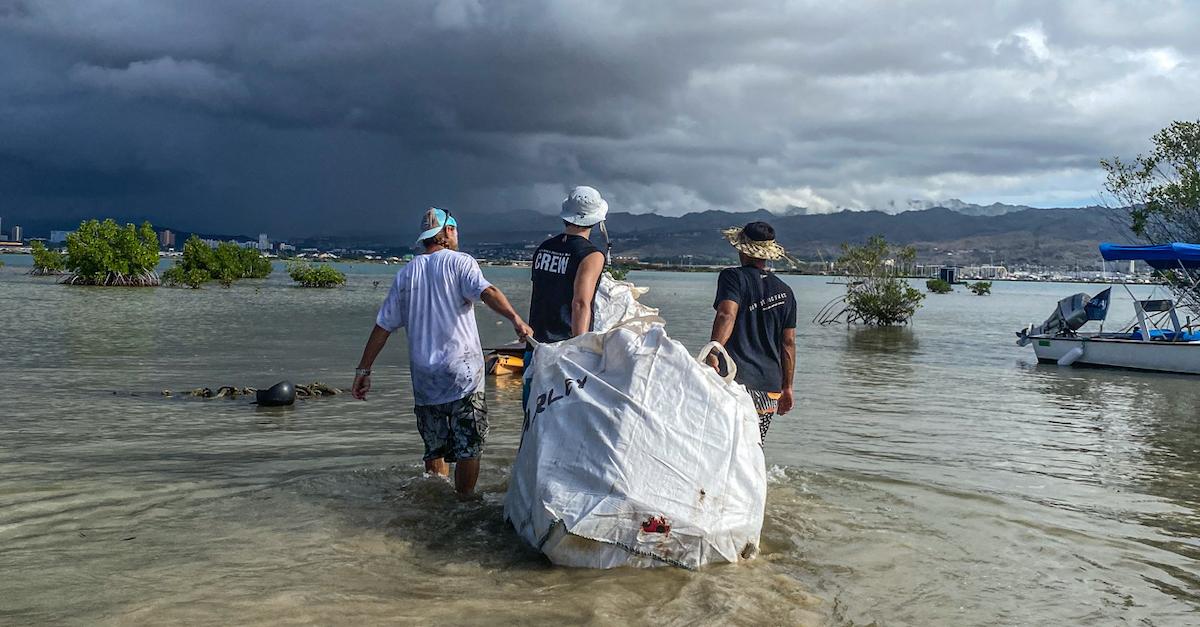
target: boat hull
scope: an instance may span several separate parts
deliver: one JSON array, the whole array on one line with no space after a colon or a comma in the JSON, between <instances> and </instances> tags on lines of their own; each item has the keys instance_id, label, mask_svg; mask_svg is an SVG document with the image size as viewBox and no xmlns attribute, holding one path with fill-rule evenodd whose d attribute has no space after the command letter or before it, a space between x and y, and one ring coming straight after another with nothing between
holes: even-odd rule
<instances>
[{"instance_id":1,"label":"boat hull","mask_svg":"<svg viewBox=\"0 0 1200 627\"><path fill-rule=\"evenodd\" d=\"M1078 347L1083 352L1071 365L1121 368L1150 371L1192 374L1200 374L1200 342L1186 342L1144 341L1120 338L1083 336L1072 338L1034 336L1029 338L1039 362L1057 363Z\"/></svg>"},{"instance_id":2,"label":"boat hull","mask_svg":"<svg viewBox=\"0 0 1200 627\"><path fill-rule=\"evenodd\" d=\"M519 375L523 373L524 369L524 359L521 357L496 353L489 356L487 364L487 373L496 376L502 376Z\"/></svg>"}]
</instances>

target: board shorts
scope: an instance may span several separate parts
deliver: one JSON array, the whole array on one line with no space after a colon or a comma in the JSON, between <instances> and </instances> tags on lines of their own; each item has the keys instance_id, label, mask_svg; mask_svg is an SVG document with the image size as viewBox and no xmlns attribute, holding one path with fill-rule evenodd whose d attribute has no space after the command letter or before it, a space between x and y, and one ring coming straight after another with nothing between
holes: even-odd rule
<instances>
[{"instance_id":1,"label":"board shorts","mask_svg":"<svg viewBox=\"0 0 1200 627\"><path fill-rule=\"evenodd\" d=\"M481 456L489 429L488 414L484 393L479 391L460 399L442 404L417 406L413 409L417 420L417 426L425 447L424 462L441 459L449 463L475 459Z\"/></svg>"},{"instance_id":2,"label":"board shorts","mask_svg":"<svg viewBox=\"0 0 1200 627\"><path fill-rule=\"evenodd\" d=\"M752 398L759 417L760 439L764 442L773 417L777 413L778 401L781 396L781 392L771 392L755 390L748 390Z\"/></svg>"}]
</instances>

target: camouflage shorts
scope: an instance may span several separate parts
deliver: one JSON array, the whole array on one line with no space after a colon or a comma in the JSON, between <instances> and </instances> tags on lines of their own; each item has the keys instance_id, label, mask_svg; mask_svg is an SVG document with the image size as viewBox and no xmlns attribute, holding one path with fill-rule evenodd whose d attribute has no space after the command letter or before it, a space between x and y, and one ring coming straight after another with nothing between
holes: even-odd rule
<instances>
[{"instance_id":1,"label":"camouflage shorts","mask_svg":"<svg viewBox=\"0 0 1200 627\"><path fill-rule=\"evenodd\" d=\"M756 390L748 390L752 398L759 417L760 439L764 442L772 420L777 411L778 403L781 393Z\"/></svg>"},{"instance_id":2,"label":"camouflage shorts","mask_svg":"<svg viewBox=\"0 0 1200 627\"><path fill-rule=\"evenodd\" d=\"M425 448L424 461L430 461L440 458L450 463L477 458L482 454L489 427L486 402L483 392L476 392L456 401L435 405L416 406L414 410L417 420L418 430L424 442Z\"/></svg>"}]
</instances>

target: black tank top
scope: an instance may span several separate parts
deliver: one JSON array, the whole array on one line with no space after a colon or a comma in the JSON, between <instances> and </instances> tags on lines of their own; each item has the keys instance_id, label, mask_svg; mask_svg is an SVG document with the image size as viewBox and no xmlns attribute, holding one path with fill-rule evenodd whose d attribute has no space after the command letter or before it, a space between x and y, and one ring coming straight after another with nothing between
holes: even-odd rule
<instances>
[{"instance_id":1,"label":"black tank top","mask_svg":"<svg viewBox=\"0 0 1200 627\"><path fill-rule=\"evenodd\" d=\"M579 235L559 234L543 242L534 253L532 264L532 296L528 321L534 332L533 338L540 342L556 342L571 338L571 303L574 297L574 283L580 264L587 255L601 251L587 239Z\"/></svg>"}]
</instances>

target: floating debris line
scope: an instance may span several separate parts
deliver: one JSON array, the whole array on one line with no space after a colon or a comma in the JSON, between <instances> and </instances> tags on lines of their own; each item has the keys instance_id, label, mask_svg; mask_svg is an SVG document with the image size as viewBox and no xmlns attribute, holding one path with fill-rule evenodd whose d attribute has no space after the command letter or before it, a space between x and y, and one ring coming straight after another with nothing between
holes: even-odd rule
<instances>
[{"instance_id":1,"label":"floating debris line","mask_svg":"<svg viewBox=\"0 0 1200 627\"><path fill-rule=\"evenodd\" d=\"M165 397L188 397L210 399L216 399L220 398L235 399L245 396L255 396L259 388L252 387L222 386L215 390L205 387L181 391L177 393L169 389L162 390L161 395ZM330 386L320 382L316 382L309 384L299 384L295 386L296 397L303 399L339 395L343 393L342 389Z\"/></svg>"}]
</instances>

